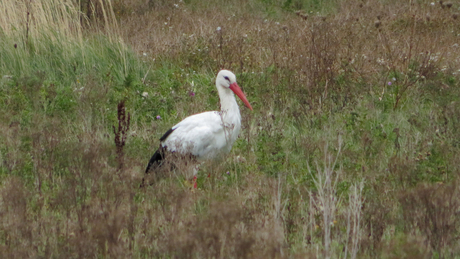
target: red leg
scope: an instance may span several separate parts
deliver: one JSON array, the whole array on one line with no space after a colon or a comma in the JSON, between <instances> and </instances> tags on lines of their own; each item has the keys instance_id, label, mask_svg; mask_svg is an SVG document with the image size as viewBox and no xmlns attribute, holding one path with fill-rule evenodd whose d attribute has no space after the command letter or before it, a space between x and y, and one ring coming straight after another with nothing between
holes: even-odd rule
<instances>
[{"instance_id":1,"label":"red leg","mask_svg":"<svg viewBox=\"0 0 460 259\"><path fill-rule=\"evenodd\" d=\"M193 183L193 188L196 189L197 189L197 176L194 176L192 183Z\"/></svg>"}]
</instances>

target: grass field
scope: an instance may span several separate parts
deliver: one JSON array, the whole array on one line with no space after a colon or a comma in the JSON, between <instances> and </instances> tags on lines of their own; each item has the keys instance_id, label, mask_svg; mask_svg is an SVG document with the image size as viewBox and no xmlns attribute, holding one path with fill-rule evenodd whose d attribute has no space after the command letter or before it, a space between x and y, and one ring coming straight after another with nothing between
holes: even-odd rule
<instances>
[{"instance_id":1,"label":"grass field","mask_svg":"<svg viewBox=\"0 0 460 259\"><path fill-rule=\"evenodd\" d=\"M456 2L369 0L217 0L150 1L68 0L19 1L5 0L0 6L0 258L460 258L460 57L460 5ZM232 70L253 108L252 112L241 105L242 131L230 154L220 160L202 165L198 177L198 189L193 191L180 173L146 188L139 188L147 162L158 146L163 133L186 116L208 110L219 110L219 101L213 79L222 68Z\"/></svg>"}]
</instances>

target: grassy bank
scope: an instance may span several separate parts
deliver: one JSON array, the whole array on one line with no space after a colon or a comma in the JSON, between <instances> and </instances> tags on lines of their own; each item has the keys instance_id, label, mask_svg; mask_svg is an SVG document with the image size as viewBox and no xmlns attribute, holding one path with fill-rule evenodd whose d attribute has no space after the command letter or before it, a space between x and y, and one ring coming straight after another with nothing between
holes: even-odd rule
<instances>
[{"instance_id":1,"label":"grassy bank","mask_svg":"<svg viewBox=\"0 0 460 259\"><path fill-rule=\"evenodd\" d=\"M460 104L458 38L460 34L459 6L429 2L401 3L394 1L235 1L218 3L211 1L146 2L142 1L82 2L77 8L71 3L50 1L46 9L34 2L4 3L1 23L0 58L0 194L0 254L4 257L31 257L210 258L301 258L457 258L460 253L458 242L460 223L457 216L460 206L458 182L460 155ZM193 192L180 176L165 180L152 187L138 189L146 163L158 145L158 140L167 129L190 114L220 109L213 79L221 68L232 69L254 109L253 113L242 107L243 125L241 134L227 158L201 166L198 181L199 189ZM129 129L117 135L126 137L125 145L115 145L121 100L130 116Z\"/></svg>"}]
</instances>

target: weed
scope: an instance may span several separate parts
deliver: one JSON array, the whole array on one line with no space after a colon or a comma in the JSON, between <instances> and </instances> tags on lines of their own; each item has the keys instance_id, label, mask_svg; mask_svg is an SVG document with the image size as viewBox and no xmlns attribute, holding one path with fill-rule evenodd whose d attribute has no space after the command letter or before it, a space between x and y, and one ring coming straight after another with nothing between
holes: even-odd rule
<instances>
[{"instance_id":1,"label":"weed","mask_svg":"<svg viewBox=\"0 0 460 259\"><path fill-rule=\"evenodd\" d=\"M122 101L118 104L118 126L117 130L114 125L113 127L113 131L115 135L115 141L117 157L118 166L119 170L122 170L124 166L124 153L123 149L126 143L126 141L129 129L130 121L130 112L126 118L126 110L125 103L126 102Z\"/></svg>"}]
</instances>

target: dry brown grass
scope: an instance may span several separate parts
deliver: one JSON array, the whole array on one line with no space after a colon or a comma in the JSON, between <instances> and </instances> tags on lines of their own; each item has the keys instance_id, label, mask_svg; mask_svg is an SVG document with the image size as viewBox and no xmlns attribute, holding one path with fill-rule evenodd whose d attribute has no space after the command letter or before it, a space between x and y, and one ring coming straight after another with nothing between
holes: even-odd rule
<instances>
[{"instance_id":1,"label":"dry brown grass","mask_svg":"<svg viewBox=\"0 0 460 259\"><path fill-rule=\"evenodd\" d=\"M70 40L75 40L79 41L83 40L83 32L80 23L78 10L72 7L74 6L73 1L32 1L28 0L16 1L10 1L8 0L1 3L0 27L3 33L7 35L15 35L22 38L27 42L27 38L36 39L42 37L43 35L54 36L55 33L62 34Z\"/></svg>"},{"instance_id":2,"label":"dry brown grass","mask_svg":"<svg viewBox=\"0 0 460 259\"><path fill-rule=\"evenodd\" d=\"M460 203L458 199L458 184L454 183L446 184L438 184L419 186L415 189L409 192L402 194L400 198L402 204L404 208L404 218L407 222L407 228L415 234L413 235L419 235L425 238L426 240L435 251L442 251L445 256L449 255L458 254L457 248L452 249L452 243L458 241L456 234L458 230L459 223L458 215L460 208ZM417 233L418 230L422 233Z\"/></svg>"},{"instance_id":3,"label":"dry brown grass","mask_svg":"<svg viewBox=\"0 0 460 259\"><path fill-rule=\"evenodd\" d=\"M287 83L292 89L280 92L276 99L286 101L291 96L295 96L301 106L296 108L314 110L321 109L324 102L331 99L344 105L355 98L354 93L369 93L376 96L385 94L386 78L394 72L404 73L400 77L402 88L396 97L395 107L399 106L406 92L419 80L429 79L436 75L431 72L438 68L453 72L460 62L456 56L458 27L460 19L453 19L454 10L427 3L412 5L401 3L384 3L380 1L369 1L363 2L345 1L339 7L337 13L322 17L313 15L305 20L294 14L287 14L277 22L272 19L264 19L260 11L253 15L233 9L229 11L223 7L193 9L182 3L175 4L169 3L149 9L141 4L138 8L145 11L121 19L122 32L125 38L135 50L155 58L164 56L182 59L194 69L206 69L214 71L224 67L239 73L256 71L260 72L272 65L285 72L273 76L273 90L278 90L275 85ZM379 92L375 92L367 85L376 83L382 86ZM249 9L249 4L236 1L233 5L240 5ZM348 89L349 85L363 85L362 89ZM336 83L338 75L345 79L342 85ZM281 106L274 101L273 107ZM200 63L200 67L192 66Z\"/></svg>"}]
</instances>

